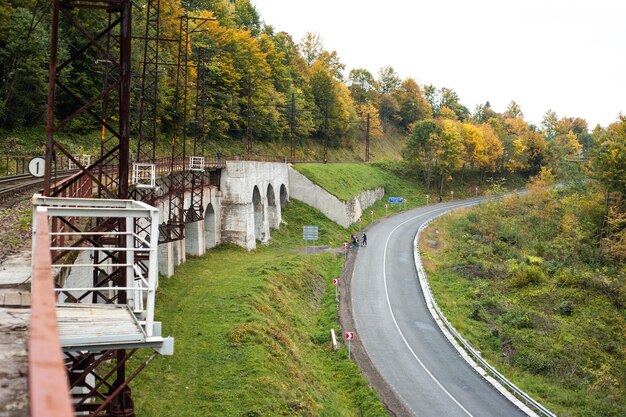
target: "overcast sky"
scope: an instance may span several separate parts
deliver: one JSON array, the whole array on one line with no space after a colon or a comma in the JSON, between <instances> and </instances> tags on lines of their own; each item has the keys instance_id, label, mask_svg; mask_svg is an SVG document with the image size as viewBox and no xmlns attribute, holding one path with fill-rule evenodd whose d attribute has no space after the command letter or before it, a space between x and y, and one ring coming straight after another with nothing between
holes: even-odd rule
<instances>
[{"instance_id":1,"label":"overcast sky","mask_svg":"<svg viewBox=\"0 0 626 417\"><path fill-rule=\"evenodd\" d=\"M598 123L605 126L615 121L620 112L626 112L626 0L432 0L428 1L372 0L318 0L312 1L282 0L252 0L265 23L273 26L276 31L287 31L297 43L307 31L320 33L326 50L335 50L346 67L345 76L353 68L365 68L377 76L378 69L391 65L402 79L412 77L419 83L451 88L457 92L463 104L473 112L476 104L489 101L496 112L503 112L512 99L519 104L527 121L538 125L547 109L553 109L559 117L581 117L587 120L591 129Z\"/></svg>"}]
</instances>

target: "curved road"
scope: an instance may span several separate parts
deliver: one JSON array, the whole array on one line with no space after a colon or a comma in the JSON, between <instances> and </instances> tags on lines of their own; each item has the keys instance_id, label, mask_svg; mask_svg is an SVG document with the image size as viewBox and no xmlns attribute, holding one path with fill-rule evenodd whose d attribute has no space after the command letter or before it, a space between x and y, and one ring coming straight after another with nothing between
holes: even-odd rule
<instances>
[{"instance_id":1,"label":"curved road","mask_svg":"<svg viewBox=\"0 0 626 417\"><path fill-rule=\"evenodd\" d=\"M357 335L374 365L399 397L415 416L451 417L522 416L526 415L487 382L463 360L442 333L427 308L418 279L413 254L413 245L415 234L421 225L436 216L453 208L476 204L479 200L466 200L418 208L392 217L374 225L368 231L368 246L358 250L351 282L352 310Z\"/></svg>"}]
</instances>

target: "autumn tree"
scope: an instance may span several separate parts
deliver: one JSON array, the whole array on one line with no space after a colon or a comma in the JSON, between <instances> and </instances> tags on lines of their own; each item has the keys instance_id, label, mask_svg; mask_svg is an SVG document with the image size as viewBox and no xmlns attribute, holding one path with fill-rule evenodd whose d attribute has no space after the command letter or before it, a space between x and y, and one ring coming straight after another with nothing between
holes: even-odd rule
<instances>
[{"instance_id":1,"label":"autumn tree","mask_svg":"<svg viewBox=\"0 0 626 417\"><path fill-rule=\"evenodd\" d=\"M411 78L406 78L393 94L398 104L398 109L397 113L400 125L406 132L415 121L432 118L432 110L429 104L424 98L420 88L416 81Z\"/></svg>"},{"instance_id":2,"label":"autumn tree","mask_svg":"<svg viewBox=\"0 0 626 417\"><path fill-rule=\"evenodd\" d=\"M474 112L471 117L474 122L479 124L487 122L490 118L498 118L499 114L492 109L489 100L483 104L477 104L475 108Z\"/></svg>"},{"instance_id":3,"label":"autumn tree","mask_svg":"<svg viewBox=\"0 0 626 417\"><path fill-rule=\"evenodd\" d=\"M321 54L324 49L322 39L319 33L313 32L306 32L302 38L298 46L300 52L303 56L308 66L311 67L313 63L317 61Z\"/></svg>"},{"instance_id":4,"label":"autumn tree","mask_svg":"<svg viewBox=\"0 0 626 417\"><path fill-rule=\"evenodd\" d=\"M461 168L463 164L463 155L465 151L461 134L459 128L459 123L451 120L444 119L440 121L440 133L437 138L435 149L436 168L439 176L439 193L441 197L444 192L444 187L446 182L452 179L453 173Z\"/></svg>"},{"instance_id":5,"label":"autumn tree","mask_svg":"<svg viewBox=\"0 0 626 417\"><path fill-rule=\"evenodd\" d=\"M604 223L602 227L602 241L605 252L610 256L622 261L626 260L626 203L625 199L626 193L626 116L620 115L618 122L611 124L598 140L598 144L590 164L592 175L603 187L605 191L605 202Z\"/></svg>"},{"instance_id":6,"label":"autumn tree","mask_svg":"<svg viewBox=\"0 0 626 417\"><path fill-rule=\"evenodd\" d=\"M497 169L497 163L502 157L504 153L504 147L491 125L484 123L478 126L483 133L484 147L484 152L478 156L476 161L483 178L486 172L495 172Z\"/></svg>"}]
</instances>

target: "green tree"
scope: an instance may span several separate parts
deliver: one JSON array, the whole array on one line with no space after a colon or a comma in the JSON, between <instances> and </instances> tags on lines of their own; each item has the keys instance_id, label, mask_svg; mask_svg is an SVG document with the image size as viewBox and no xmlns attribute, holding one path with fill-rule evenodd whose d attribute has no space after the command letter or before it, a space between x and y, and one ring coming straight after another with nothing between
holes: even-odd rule
<instances>
[{"instance_id":1,"label":"green tree","mask_svg":"<svg viewBox=\"0 0 626 417\"><path fill-rule=\"evenodd\" d=\"M348 86L355 102L360 104L373 102L375 98L377 87L376 81L373 75L366 69L359 68L357 69L352 69L349 74L348 79Z\"/></svg>"},{"instance_id":2,"label":"green tree","mask_svg":"<svg viewBox=\"0 0 626 417\"><path fill-rule=\"evenodd\" d=\"M459 121L466 121L469 117L469 110L465 106L460 103L460 99L457 93L453 89L445 88L446 87L440 89L440 101L438 105L439 110L445 107L453 111Z\"/></svg>"},{"instance_id":3,"label":"green tree","mask_svg":"<svg viewBox=\"0 0 626 417\"><path fill-rule=\"evenodd\" d=\"M477 104L475 108L474 114L472 116L472 120L478 124L482 123L486 123L489 119L494 118L498 118L499 114L492 109L489 100L483 104Z\"/></svg>"},{"instance_id":4,"label":"green tree","mask_svg":"<svg viewBox=\"0 0 626 417\"><path fill-rule=\"evenodd\" d=\"M399 88L401 84L401 80L395 71L391 66L381 68L378 72L378 78L377 82L378 86L378 91L380 95L390 94L394 92Z\"/></svg>"},{"instance_id":5,"label":"green tree","mask_svg":"<svg viewBox=\"0 0 626 417\"><path fill-rule=\"evenodd\" d=\"M547 110L542 119L541 125L542 131L547 140L554 140L555 136L556 136L558 119L557 115L554 111L550 109L551 110Z\"/></svg>"},{"instance_id":6,"label":"green tree","mask_svg":"<svg viewBox=\"0 0 626 417\"><path fill-rule=\"evenodd\" d=\"M520 106L516 102L512 100L507 107L507 109L505 113L504 114L505 117L510 118L519 118L523 119L524 116Z\"/></svg>"},{"instance_id":7,"label":"green tree","mask_svg":"<svg viewBox=\"0 0 626 417\"><path fill-rule=\"evenodd\" d=\"M602 185L605 191L605 201L604 220L601 231L603 251L609 256L623 262L626 258L626 203L625 199L626 193L626 117L620 114L618 122L611 124L599 139L599 143L590 162L592 176Z\"/></svg>"},{"instance_id":8,"label":"green tree","mask_svg":"<svg viewBox=\"0 0 626 417\"><path fill-rule=\"evenodd\" d=\"M41 9L32 11L18 6L12 14L0 48L0 78L3 82L0 86L0 116L1 126L10 128L22 126L32 126L42 124L47 100L48 56L48 34L43 25L39 23ZM61 50L61 59L65 55Z\"/></svg>"},{"instance_id":9,"label":"green tree","mask_svg":"<svg viewBox=\"0 0 626 417\"><path fill-rule=\"evenodd\" d=\"M425 186L430 189L432 184L435 156L435 151L438 137L441 130L440 126L432 119L427 119L415 123L406 146L403 151L403 158L411 165L418 167L423 174Z\"/></svg>"}]
</instances>

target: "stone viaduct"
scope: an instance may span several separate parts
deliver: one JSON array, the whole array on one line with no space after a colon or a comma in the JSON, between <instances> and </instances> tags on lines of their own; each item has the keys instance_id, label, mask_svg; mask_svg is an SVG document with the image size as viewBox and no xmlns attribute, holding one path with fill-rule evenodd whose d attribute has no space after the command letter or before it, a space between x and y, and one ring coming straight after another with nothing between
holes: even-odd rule
<instances>
[{"instance_id":1,"label":"stone viaduct","mask_svg":"<svg viewBox=\"0 0 626 417\"><path fill-rule=\"evenodd\" d=\"M205 188L203 202L204 220L187 224L185 228L185 236L183 240L159 245L159 272L164 276L173 276L175 266L184 262L186 255L200 256L207 250L223 242L231 242L251 250L256 248L257 241L264 243L270 239L272 229L278 229L282 220L282 210L289 199L289 166L285 163L275 163L248 161L227 161L220 174L220 186L210 185ZM163 202L159 207L161 221L165 222L168 217L168 206ZM190 206L191 195L185 194L185 209Z\"/></svg>"},{"instance_id":2,"label":"stone viaduct","mask_svg":"<svg viewBox=\"0 0 626 417\"><path fill-rule=\"evenodd\" d=\"M345 227L356 221L367 207L384 196L384 189L368 190L348 202L340 201L296 171L286 163L245 161L227 161L224 167L212 172L210 185L206 185L203 191L204 220L185 224L184 239L159 245L158 264L159 273L167 277L173 276L175 267L185 262L187 255L200 256L208 250L224 242L231 242L250 250L256 249L257 242L265 243L270 240L272 229L278 229L282 221L282 211L291 197L300 200L324 213L328 218ZM72 270L65 279L74 286L87 285L92 278L89 274L85 275L79 270ZM165 223L169 217L169 201L164 201L158 204L160 222ZM188 192L185 196L184 209L190 208L191 196ZM76 262L89 263L88 259L80 259ZM167 186L167 181L161 182Z\"/></svg>"}]
</instances>

